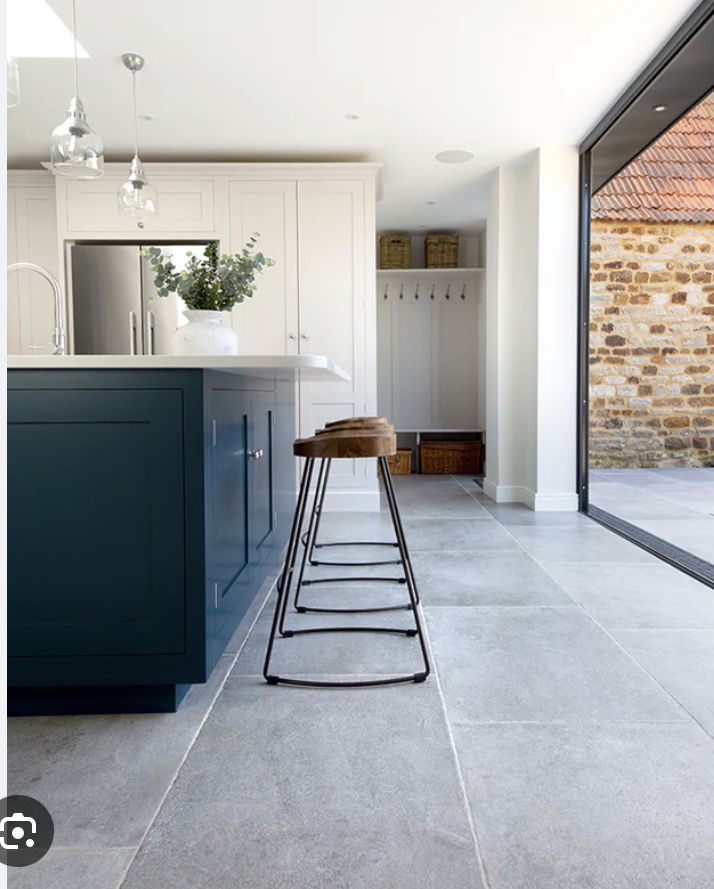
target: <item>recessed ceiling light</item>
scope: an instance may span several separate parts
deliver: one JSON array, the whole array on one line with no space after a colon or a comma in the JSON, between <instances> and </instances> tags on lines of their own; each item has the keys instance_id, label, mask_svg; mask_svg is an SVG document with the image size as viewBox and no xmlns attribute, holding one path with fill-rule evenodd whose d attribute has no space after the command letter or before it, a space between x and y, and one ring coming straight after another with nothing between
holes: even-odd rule
<instances>
[{"instance_id":1,"label":"recessed ceiling light","mask_svg":"<svg viewBox=\"0 0 714 889\"><path fill-rule=\"evenodd\" d=\"M658 104L653 106L652 110L656 112L662 112L666 110L667 110L668 106L667 104Z\"/></svg>"},{"instance_id":2,"label":"recessed ceiling light","mask_svg":"<svg viewBox=\"0 0 714 889\"><path fill-rule=\"evenodd\" d=\"M347 120L356 120L360 119L360 115L353 113L348 113L344 115Z\"/></svg>"},{"instance_id":3,"label":"recessed ceiling light","mask_svg":"<svg viewBox=\"0 0 714 889\"><path fill-rule=\"evenodd\" d=\"M463 150L446 150L435 155L436 160L445 163L462 163L470 161L474 158L474 154L471 152Z\"/></svg>"}]
</instances>

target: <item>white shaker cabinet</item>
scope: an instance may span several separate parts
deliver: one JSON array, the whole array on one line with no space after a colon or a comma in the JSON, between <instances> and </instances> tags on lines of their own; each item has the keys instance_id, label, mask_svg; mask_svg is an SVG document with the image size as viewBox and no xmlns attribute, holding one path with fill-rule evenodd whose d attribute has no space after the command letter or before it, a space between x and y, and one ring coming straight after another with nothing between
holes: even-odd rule
<instances>
[{"instance_id":1,"label":"white shaker cabinet","mask_svg":"<svg viewBox=\"0 0 714 889\"><path fill-rule=\"evenodd\" d=\"M55 187L51 174L40 172L8 172L7 208L8 264L18 261L27 261L39 264L55 275L59 276L59 248L57 235ZM51 341L55 324L53 293L47 281L33 272L12 272L7 281L7 353L37 355L51 352Z\"/></svg>"},{"instance_id":2,"label":"white shaker cabinet","mask_svg":"<svg viewBox=\"0 0 714 889\"><path fill-rule=\"evenodd\" d=\"M257 287L253 296L235 307L232 312L232 324L239 338L240 351L244 354L261 355L298 355L297 199L297 182L291 181L238 180L229 182L229 235L227 244L220 245L223 252L240 252L253 233L259 233L258 249L275 262L275 266L264 270L256 279Z\"/></svg>"}]
</instances>

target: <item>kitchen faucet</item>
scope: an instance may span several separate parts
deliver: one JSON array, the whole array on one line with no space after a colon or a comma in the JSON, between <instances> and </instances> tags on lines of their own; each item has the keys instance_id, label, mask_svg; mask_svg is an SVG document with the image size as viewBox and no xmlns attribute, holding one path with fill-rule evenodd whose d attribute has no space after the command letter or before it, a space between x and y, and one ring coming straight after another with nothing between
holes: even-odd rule
<instances>
[{"instance_id":1,"label":"kitchen faucet","mask_svg":"<svg viewBox=\"0 0 714 889\"><path fill-rule=\"evenodd\" d=\"M53 290L55 305L55 326L52 340L53 344L52 355L65 355L66 333L64 323L64 304L60 285L57 279L46 268L31 262L14 262L7 267L7 272L27 270L36 272L46 279L50 284Z\"/></svg>"}]
</instances>

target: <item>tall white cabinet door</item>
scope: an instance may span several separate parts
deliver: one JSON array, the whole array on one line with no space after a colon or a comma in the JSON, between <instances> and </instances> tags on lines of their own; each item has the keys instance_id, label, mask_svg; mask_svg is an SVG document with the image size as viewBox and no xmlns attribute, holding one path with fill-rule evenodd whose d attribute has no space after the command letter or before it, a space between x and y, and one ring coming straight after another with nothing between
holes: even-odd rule
<instances>
[{"instance_id":1,"label":"tall white cabinet door","mask_svg":"<svg viewBox=\"0 0 714 889\"><path fill-rule=\"evenodd\" d=\"M51 180L48 184L28 185L10 185L8 192L8 261L33 261L43 267L58 277L59 259L57 233L55 187ZM51 341L54 329L54 298L49 284L39 275L29 272L14 272L8 284L8 353L37 355L51 352Z\"/></svg>"},{"instance_id":2,"label":"tall white cabinet door","mask_svg":"<svg viewBox=\"0 0 714 889\"><path fill-rule=\"evenodd\" d=\"M374 312L374 263L367 251L366 181L339 181L302 181L298 184L300 354L324 354L350 374L350 382L311 383L301 385L300 427L302 436L311 435L328 421L373 412L375 398L368 395L367 380L371 381L376 389L375 344L368 345L367 327L368 305L371 310L371 340L375 339ZM374 468L370 470L366 461L345 461L336 462L331 475L338 488L371 487Z\"/></svg>"},{"instance_id":3,"label":"tall white cabinet door","mask_svg":"<svg viewBox=\"0 0 714 889\"><path fill-rule=\"evenodd\" d=\"M275 266L266 270L256 278L257 288L253 296L235 307L232 312L232 324L239 338L241 355L298 355L297 205L296 201L297 183L293 181L256 181L244 180L229 182L229 252L239 252L253 233L259 233L257 249L276 262Z\"/></svg>"}]
</instances>

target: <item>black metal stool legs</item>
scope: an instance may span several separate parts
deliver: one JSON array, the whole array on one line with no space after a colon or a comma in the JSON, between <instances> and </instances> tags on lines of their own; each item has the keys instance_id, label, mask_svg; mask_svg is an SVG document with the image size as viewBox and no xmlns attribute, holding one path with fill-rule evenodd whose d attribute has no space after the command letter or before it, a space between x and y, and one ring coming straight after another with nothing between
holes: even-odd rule
<instances>
[{"instance_id":1,"label":"black metal stool legs","mask_svg":"<svg viewBox=\"0 0 714 889\"><path fill-rule=\"evenodd\" d=\"M312 476L314 459L308 457L302 475L300 489L286 554L285 566L279 580L277 599L264 666L263 675L270 684L280 683L298 686L319 687L364 687L424 681L430 672L427 650L418 611L418 595L389 473L389 468L385 458L379 458L382 469L390 512L400 554L400 562L405 568L405 582L409 593L410 604L406 606L395 606L401 609L405 608L413 612L415 627L406 629L386 627L319 627L300 629L284 629L285 617L290 594ZM270 673L270 665L276 633L286 638L298 635L335 632L366 632L415 636L419 638L424 668L419 672L388 677L376 680L328 681L294 679ZM324 494L329 468L322 463L320 470L307 535L303 541L304 547L297 588L298 594L306 562L319 525L319 508L324 501ZM336 613L363 613L390 609L344 609ZM336 609L315 609L299 608L298 611L316 611L334 613Z\"/></svg>"}]
</instances>

